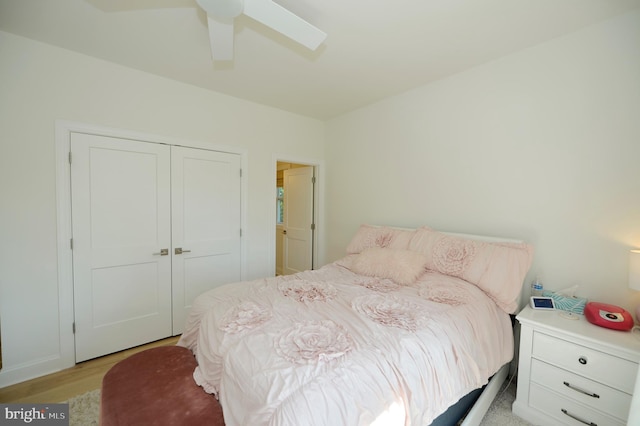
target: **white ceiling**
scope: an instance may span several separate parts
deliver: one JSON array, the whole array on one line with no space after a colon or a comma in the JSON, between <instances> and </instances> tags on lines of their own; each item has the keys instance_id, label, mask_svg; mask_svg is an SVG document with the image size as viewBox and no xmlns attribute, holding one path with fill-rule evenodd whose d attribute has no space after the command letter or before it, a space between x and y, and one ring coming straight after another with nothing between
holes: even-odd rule
<instances>
[{"instance_id":1,"label":"white ceiling","mask_svg":"<svg viewBox=\"0 0 640 426\"><path fill-rule=\"evenodd\" d=\"M235 20L235 59L231 62L212 62L205 13L197 7L195 0L0 0L0 30L6 31L141 70L241 98L321 119L326 119L373 102L574 31L583 27L640 7L640 0L280 0L278 3L327 33L328 37L316 52L312 52L270 29L242 15Z\"/></svg>"}]
</instances>

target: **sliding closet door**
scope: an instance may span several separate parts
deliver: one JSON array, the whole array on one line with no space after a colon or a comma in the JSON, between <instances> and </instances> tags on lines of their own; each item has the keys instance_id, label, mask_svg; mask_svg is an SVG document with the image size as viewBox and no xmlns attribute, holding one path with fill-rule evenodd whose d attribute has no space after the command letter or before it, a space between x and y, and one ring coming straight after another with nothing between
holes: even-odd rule
<instances>
[{"instance_id":1,"label":"sliding closet door","mask_svg":"<svg viewBox=\"0 0 640 426\"><path fill-rule=\"evenodd\" d=\"M71 137L71 161L74 295L76 358L77 362L171 336L171 318L170 193L170 148L164 145L91 135L74 133Z\"/></svg>"},{"instance_id":2,"label":"sliding closet door","mask_svg":"<svg viewBox=\"0 0 640 426\"><path fill-rule=\"evenodd\" d=\"M241 170L240 155L180 147L172 147L172 235L173 335L181 334L194 297L219 285L240 281L241 276L240 237L240 207Z\"/></svg>"}]
</instances>

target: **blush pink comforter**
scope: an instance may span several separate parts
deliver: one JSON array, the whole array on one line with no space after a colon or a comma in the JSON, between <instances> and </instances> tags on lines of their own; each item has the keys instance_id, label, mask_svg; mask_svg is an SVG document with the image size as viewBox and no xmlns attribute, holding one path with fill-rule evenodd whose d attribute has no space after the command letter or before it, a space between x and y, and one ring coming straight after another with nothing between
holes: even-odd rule
<instances>
[{"instance_id":1,"label":"blush pink comforter","mask_svg":"<svg viewBox=\"0 0 640 426\"><path fill-rule=\"evenodd\" d=\"M401 286L390 280L354 274L339 261L319 269L289 276L229 284L204 293L196 299L179 344L192 350L199 364L193 377L206 391L218 395L227 426L290 425L427 425L465 394L487 383L488 378L513 357L513 337L509 317L479 288L460 279L428 272L411 286Z\"/></svg>"}]
</instances>

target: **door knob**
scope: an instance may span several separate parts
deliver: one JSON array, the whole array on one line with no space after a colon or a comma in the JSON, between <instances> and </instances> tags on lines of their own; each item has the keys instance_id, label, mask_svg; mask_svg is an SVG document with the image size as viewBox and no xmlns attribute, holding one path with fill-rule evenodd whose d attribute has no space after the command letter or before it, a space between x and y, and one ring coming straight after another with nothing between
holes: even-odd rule
<instances>
[{"instance_id":1,"label":"door knob","mask_svg":"<svg viewBox=\"0 0 640 426\"><path fill-rule=\"evenodd\" d=\"M188 253L192 251L180 248L175 248L174 253L177 255L185 253Z\"/></svg>"},{"instance_id":2,"label":"door knob","mask_svg":"<svg viewBox=\"0 0 640 426\"><path fill-rule=\"evenodd\" d=\"M160 252L154 253L153 254L153 255L157 255L164 256L168 255L169 249L167 248L163 249L161 249Z\"/></svg>"}]
</instances>

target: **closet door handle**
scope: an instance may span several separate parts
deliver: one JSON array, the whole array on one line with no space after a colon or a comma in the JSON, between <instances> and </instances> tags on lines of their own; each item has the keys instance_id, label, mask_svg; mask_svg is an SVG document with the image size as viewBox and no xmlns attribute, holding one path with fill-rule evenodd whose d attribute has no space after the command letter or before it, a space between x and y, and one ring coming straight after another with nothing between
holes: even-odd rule
<instances>
[{"instance_id":1,"label":"closet door handle","mask_svg":"<svg viewBox=\"0 0 640 426\"><path fill-rule=\"evenodd\" d=\"M180 248L175 248L174 253L177 255L185 253L188 253L192 251Z\"/></svg>"},{"instance_id":2,"label":"closet door handle","mask_svg":"<svg viewBox=\"0 0 640 426\"><path fill-rule=\"evenodd\" d=\"M156 255L165 256L169 254L169 250L168 248L166 249L161 249L160 252L154 253L152 253L152 255Z\"/></svg>"}]
</instances>

